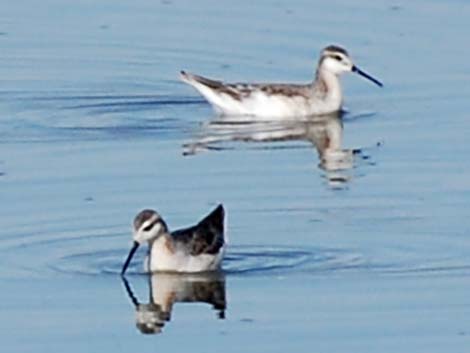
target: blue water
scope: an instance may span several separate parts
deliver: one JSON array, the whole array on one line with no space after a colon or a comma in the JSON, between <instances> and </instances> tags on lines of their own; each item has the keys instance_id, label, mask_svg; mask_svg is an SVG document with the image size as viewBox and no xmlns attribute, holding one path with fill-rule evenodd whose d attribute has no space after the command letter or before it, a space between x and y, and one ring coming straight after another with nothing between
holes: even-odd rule
<instances>
[{"instance_id":1,"label":"blue water","mask_svg":"<svg viewBox=\"0 0 470 353\"><path fill-rule=\"evenodd\" d=\"M10 352L109 352L148 351L245 352L351 352L467 352L470 344L469 219L466 212L470 205L469 131L470 49L465 43L470 7L465 1L415 1L411 4L383 1L260 1L256 2L178 1L83 1L76 3L48 0L38 3L31 1L3 2L0 18L0 279L0 328L3 350ZM345 162L323 165L311 135L326 126L219 125L211 107L177 77L181 69L232 81L304 82L311 79L319 51L331 42L346 46L358 65L386 83L383 90L352 74L343 78L348 113L333 128L340 129L344 152L361 151ZM223 201L228 213L229 249L224 263L225 279L214 282L210 280L148 278L141 270L144 252L138 253L128 279L140 306L135 306L118 274L131 242L131 219L144 206L158 209L172 229L191 225L218 203ZM143 335L135 322L164 319L160 334ZM169 321L157 316L161 299L171 304ZM224 319L215 306L225 297Z\"/></svg>"}]
</instances>

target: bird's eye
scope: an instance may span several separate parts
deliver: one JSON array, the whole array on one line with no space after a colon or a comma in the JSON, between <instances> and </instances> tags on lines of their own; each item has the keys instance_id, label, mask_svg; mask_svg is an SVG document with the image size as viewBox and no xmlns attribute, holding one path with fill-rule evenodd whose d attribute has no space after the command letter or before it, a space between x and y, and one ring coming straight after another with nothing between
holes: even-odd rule
<instances>
[{"instance_id":1,"label":"bird's eye","mask_svg":"<svg viewBox=\"0 0 470 353\"><path fill-rule=\"evenodd\" d=\"M335 60L342 61L342 57L338 55L333 55L333 57Z\"/></svg>"},{"instance_id":2,"label":"bird's eye","mask_svg":"<svg viewBox=\"0 0 470 353\"><path fill-rule=\"evenodd\" d=\"M153 223L149 225L144 228L143 227L143 231L147 231L146 232L151 230L153 228L154 224L155 223Z\"/></svg>"}]
</instances>

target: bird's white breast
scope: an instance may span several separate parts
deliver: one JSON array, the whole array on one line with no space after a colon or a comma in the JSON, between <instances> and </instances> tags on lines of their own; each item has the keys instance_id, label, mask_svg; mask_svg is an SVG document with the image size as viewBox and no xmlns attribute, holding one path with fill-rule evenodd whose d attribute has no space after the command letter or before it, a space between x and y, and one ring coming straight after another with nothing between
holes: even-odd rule
<instances>
[{"instance_id":1,"label":"bird's white breast","mask_svg":"<svg viewBox=\"0 0 470 353\"><path fill-rule=\"evenodd\" d=\"M150 253L149 270L152 272L166 271L171 272L196 272L213 271L219 269L225 249L223 246L217 254L203 254L195 256L190 255L188 250L181 247L173 247L170 240L161 235L152 245Z\"/></svg>"}]
</instances>

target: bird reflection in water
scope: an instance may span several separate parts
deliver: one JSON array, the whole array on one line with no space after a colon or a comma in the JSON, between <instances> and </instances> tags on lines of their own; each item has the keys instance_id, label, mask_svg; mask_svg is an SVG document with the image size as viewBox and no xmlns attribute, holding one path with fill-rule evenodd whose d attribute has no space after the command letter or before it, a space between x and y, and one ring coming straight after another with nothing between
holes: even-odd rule
<instances>
[{"instance_id":1,"label":"bird reflection in water","mask_svg":"<svg viewBox=\"0 0 470 353\"><path fill-rule=\"evenodd\" d=\"M280 120L264 121L242 120L238 117L230 118L226 116L206 123L190 143L184 145L184 155L190 155L209 150L224 150L230 148L221 144L235 141L250 142L302 141L308 141L314 146L318 153L319 159L319 167L325 171L330 186L339 186L348 182L352 178L349 172L357 159L364 160L368 159L361 149L342 149L343 135L343 123L341 111L331 114L315 116L292 120Z\"/></svg>"},{"instance_id":2,"label":"bird reflection in water","mask_svg":"<svg viewBox=\"0 0 470 353\"><path fill-rule=\"evenodd\" d=\"M136 325L142 334L156 334L161 333L165 324L170 321L174 303L205 303L210 304L217 313L218 319L225 319L226 300L225 289L225 278L223 273L215 272L216 273L198 274L185 274L155 273L149 275L149 303L140 303L131 286L126 278L122 277L123 283L129 297L134 305L136 314Z\"/></svg>"}]
</instances>

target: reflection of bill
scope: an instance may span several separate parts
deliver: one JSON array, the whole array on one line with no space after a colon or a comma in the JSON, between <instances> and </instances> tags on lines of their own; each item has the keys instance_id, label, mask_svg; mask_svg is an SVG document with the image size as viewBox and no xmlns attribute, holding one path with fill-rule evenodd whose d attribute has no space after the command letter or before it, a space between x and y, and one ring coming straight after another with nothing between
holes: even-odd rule
<instances>
[{"instance_id":1,"label":"reflection of bill","mask_svg":"<svg viewBox=\"0 0 470 353\"><path fill-rule=\"evenodd\" d=\"M360 150L342 149L343 137L343 127L341 113L338 112L326 115L314 116L293 120L253 121L252 118L243 120L239 117L227 117L207 123L193 141L185 145L184 154L194 154L205 150L224 149L221 144L235 141L254 142L297 141L308 141L314 146L318 153L320 161L319 167L328 172L334 172L332 178L337 181L342 177L337 172L351 169L354 164L355 155L360 154Z\"/></svg>"},{"instance_id":2,"label":"reflection of bill","mask_svg":"<svg viewBox=\"0 0 470 353\"><path fill-rule=\"evenodd\" d=\"M214 310L216 310L218 318L225 319L226 300L225 289L225 276L221 273L195 274L184 275L180 274L156 273L149 276L149 284L150 294L149 303L143 304L139 302L126 278L122 277L126 291L135 307L136 313L136 325L140 332L146 334L156 334L161 332L163 327L171 318L171 312L174 304L179 302L192 303L204 303L211 304Z\"/></svg>"}]
</instances>

